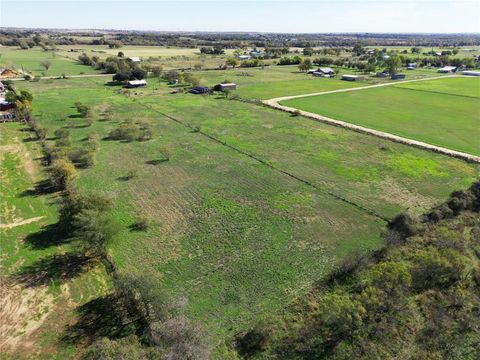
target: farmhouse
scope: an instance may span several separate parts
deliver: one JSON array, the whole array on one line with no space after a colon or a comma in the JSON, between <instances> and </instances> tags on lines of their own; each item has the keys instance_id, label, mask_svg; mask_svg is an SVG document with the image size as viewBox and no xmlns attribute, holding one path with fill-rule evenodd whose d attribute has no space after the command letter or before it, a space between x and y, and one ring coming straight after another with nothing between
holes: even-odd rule
<instances>
[{"instance_id":1,"label":"farmhouse","mask_svg":"<svg viewBox=\"0 0 480 360\"><path fill-rule=\"evenodd\" d=\"M343 74L341 80L350 81L358 81L363 80L363 77L356 75L345 74L344 76Z\"/></svg>"},{"instance_id":2,"label":"farmhouse","mask_svg":"<svg viewBox=\"0 0 480 360\"><path fill-rule=\"evenodd\" d=\"M146 80L129 80L126 86L128 88L134 88L143 87L147 86L147 84Z\"/></svg>"},{"instance_id":3,"label":"farmhouse","mask_svg":"<svg viewBox=\"0 0 480 360\"><path fill-rule=\"evenodd\" d=\"M138 63L142 61L140 57L129 57L128 60L134 63Z\"/></svg>"},{"instance_id":4,"label":"farmhouse","mask_svg":"<svg viewBox=\"0 0 480 360\"><path fill-rule=\"evenodd\" d=\"M322 67L318 69L317 72L321 73L323 75L333 76L335 75L335 71L331 68L327 67Z\"/></svg>"},{"instance_id":5,"label":"farmhouse","mask_svg":"<svg viewBox=\"0 0 480 360\"><path fill-rule=\"evenodd\" d=\"M457 67L453 66L445 66L443 67L439 69L438 68L438 73L446 73L455 72L457 69Z\"/></svg>"},{"instance_id":6,"label":"farmhouse","mask_svg":"<svg viewBox=\"0 0 480 360\"><path fill-rule=\"evenodd\" d=\"M398 80L405 79L405 74L395 74L391 76L391 79L394 80Z\"/></svg>"},{"instance_id":7,"label":"farmhouse","mask_svg":"<svg viewBox=\"0 0 480 360\"><path fill-rule=\"evenodd\" d=\"M215 85L214 90L217 91L235 90L236 90L237 85L234 83L223 83Z\"/></svg>"},{"instance_id":8,"label":"farmhouse","mask_svg":"<svg viewBox=\"0 0 480 360\"><path fill-rule=\"evenodd\" d=\"M480 71L463 71L462 73L463 75L472 76L480 76Z\"/></svg>"}]
</instances>

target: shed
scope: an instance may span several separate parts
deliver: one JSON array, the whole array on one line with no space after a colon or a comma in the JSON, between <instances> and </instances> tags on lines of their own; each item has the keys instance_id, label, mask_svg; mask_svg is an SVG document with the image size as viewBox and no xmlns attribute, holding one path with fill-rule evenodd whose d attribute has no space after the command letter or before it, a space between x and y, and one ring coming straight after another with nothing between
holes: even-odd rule
<instances>
[{"instance_id":1,"label":"shed","mask_svg":"<svg viewBox=\"0 0 480 360\"><path fill-rule=\"evenodd\" d=\"M137 63L142 61L140 57L129 57L128 60L132 62Z\"/></svg>"},{"instance_id":2,"label":"shed","mask_svg":"<svg viewBox=\"0 0 480 360\"><path fill-rule=\"evenodd\" d=\"M215 85L214 90L217 91L235 90L236 90L237 85L234 83L223 83Z\"/></svg>"},{"instance_id":3,"label":"shed","mask_svg":"<svg viewBox=\"0 0 480 360\"><path fill-rule=\"evenodd\" d=\"M363 77L357 75L345 74L344 76L343 74L341 80L350 81L356 81L363 80Z\"/></svg>"},{"instance_id":4,"label":"shed","mask_svg":"<svg viewBox=\"0 0 480 360\"><path fill-rule=\"evenodd\" d=\"M464 71L463 70L462 75L473 76L480 76L480 71Z\"/></svg>"},{"instance_id":5,"label":"shed","mask_svg":"<svg viewBox=\"0 0 480 360\"><path fill-rule=\"evenodd\" d=\"M391 76L391 79L394 80L398 80L405 79L405 74L395 74Z\"/></svg>"},{"instance_id":6,"label":"shed","mask_svg":"<svg viewBox=\"0 0 480 360\"><path fill-rule=\"evenodd\" d=\"M237 57L235 57L239 60L248 60L252 57L249 55L237 55Z\"/></svg>"},{"instance_id":7,"label":"shed","mask_svg":"<svg viewBox=\"0 0 480 360\"><path fill-rule=\"evenodd\" d=\"M457 67L453 66L445 66L439 69L438 70L439 73L446 73L455 72L457 69Z\"/></svg>"},{"instance_id":8,"label":"shed","mask_svg":"<svg viewBox=\"0 0 480 360\"><path fill-rule=\"evenodd\" d=\"M407 66L407 70L415 70L413 69L417 68L417 63L408 63Z\"/></svg>"},{"instance_id":9,"label":"shed","mask_svg":"<svg viewBox=\"0 0 480 360\"><path fill-rule=\"evenodd\" d=\"M130 88L134 88L143 87L147 86L147 81L145 80L131 80L127 83L126 87Z\"/></svg>"}]
</instances>

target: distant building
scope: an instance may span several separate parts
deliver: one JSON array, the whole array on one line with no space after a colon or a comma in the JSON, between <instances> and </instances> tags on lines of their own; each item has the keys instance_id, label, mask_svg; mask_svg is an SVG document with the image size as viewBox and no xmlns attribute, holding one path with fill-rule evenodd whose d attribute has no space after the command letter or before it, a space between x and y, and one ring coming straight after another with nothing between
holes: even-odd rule
<instances>
[{"instance_id":1,"label":"distant building","mask_svg":"<svg viewBox=\"0 0 480 360\"><path fill-rule=\"evenodd\" d=\"M215 85L214 90L217 91L235 90L236 90L237 85L234 83L221 83L223 84L219 84Z\"/></svg>"},{"instance_id":2,"label":"distant building","mask_svg":"<svg viewBox=\"0 0 480 360\"><path fill-rule=\"evenodd\" d=\"M413 70L417 68L417 64L415 63L408 63L407 66L407 70Z\"/></svg>"},{"instance_id":3,"label":"distant building","mask_svg":"<svg viewBox=\"0 0 480 360\"><path fill-rule=\"evenodd\" d=\"M256 58L265 57L266 53L261 51L255 50L251 50L253 51L249 51L251 52L249 53L252 58Z\"/></svg>"},{"instance_id":4,"label":"distant building","mask_svg":"<svg viewBox=\"0 0 480 360\"><path fill-rule=\"evenodd\" d=\"M391 76L391 79L394 80L398 80L405 79L405 74L395 74Z\"/></svg>"},{"instance_id":5,"label":"distant building","mask_svg":"<svg viewBox=\"0 0 480 360\"><path fill-rule=\"evenodd\" d=\"M139 57L129 57L128 60L134 63L138 63L142 61L143 60Z\"/></svg>"},{"instance_id":6,"label":"distant building","mask_svg":"<svg viewBox=\"0 0 480 360\"><path fill-rule=\"evenodd\" d=\"M388 55L384 55L382 56L383 60L386 60L390 58L390 56Z\"/></svg>"},{"instance_id":7,"label":"distant building","mask_svg":"<svg viewBox=\"0 0 480 360\"><path fill-rule=\"evenodd\" d=\"M378 72L376 73L376 77L383 78L390 76L391 75L387 72L386 71L382 72Z\"/></svg>"},{"instance_id":8,"label":"distant building","mask_svg":"<svg viewBox=\"0 0 480 360\"><path fill-rule=\"evenodd\" d=\"M238 55L235 57L239 60L248 60L252 57L249 55Z\"/></svg>"},{"instance_id":9,"label":"distant building","mask_svg":"<svg viewBox=\"0 0 480 360\"><path fill-rule=\"evenodd\" d=\"M358 81L363 80L363 78L362 76L346 74L344 76L343 74L341 80L350 81Z\"/></svg>"},{"instance_id":10,"label":"distant building","mask_svg":"<svg viewBox=\"0 0 480 360\"><path fill-rule=\"evenodd\" d=\"M480 71L464 71L463 70L462 75L473 76L480 76Z\"/></svg>"},{"instance_id":11,"label":"distant building","mask_svg":"<svg viewBox=\"0 0 480 360\"><path fill-rule=\"evenodd\" d=\"M145 80L130 80L129 82L128 80L126 87L130 88L134 88L143 87L147 86L147 81Z\"/></svg>"},{"instance_id":12,"label":"distant building","mask_svg":"<svg viewBox=\"0 0 480 360\"><path fill-rule=\"evenodd\" d=\"M208 93L209 89L208 87L204 87L198 86L189 91L191 92L189 93L196 94L203 94Z\"/></svg>"},{"instance_id":13,"label":"distant building","mask_svg":"<svg viewBox=\"0 0 480 360\"><path fill-rule=\"evenodd\" d=\"M453 66L445 66L441 68L436 72L441 73L448 73L455 72L457 69L457 67Z\"/></svg>"}]
</instances>

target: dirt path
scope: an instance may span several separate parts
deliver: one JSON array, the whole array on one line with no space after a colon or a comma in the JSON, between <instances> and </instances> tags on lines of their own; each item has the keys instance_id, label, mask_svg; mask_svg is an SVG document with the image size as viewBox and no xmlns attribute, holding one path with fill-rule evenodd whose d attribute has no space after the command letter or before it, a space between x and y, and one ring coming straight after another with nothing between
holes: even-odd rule
<instances>
[{"instance_id":1,"label":"dirt path","mask_svg":"<svg viewBox=\"0 0 480 360\"><path fill-rule=\"evenodd\" d=\"M12 223L4 224L0 224L0 229L8 229L19 226L27 224L41 220L45 216L38 216L40 217L36 217L28 219L17 221L16 221Z\"/></svg>"},{"instance_id":2,"label":"dirt path","mask_svg":"<svg viewBox=\"0 0 480 360\"><path fill-rule=\"evenodd\" d=\"M281 101L312 96L343 92L355 91L377 87L390 86L403 83L431 80L441 78L459 77L459 75L453 75L451 76L445 76L386 83L354 88L342 89L330 91L291 96L281 97L271 99L262 101L262 103L272 108L287 112L294 114L298 114L311 119L332 125L359 132L379 137L384 139L430 151L476 163L480 163L480 156L476 156L471 154L465 153L407 138L399 136L389 133L368 128L343 121L330 118L317 114L278 104Z\"/></svg>"},{"instance_id":3,"label":"dirt path","mask_svg":"<svg viewBox=\"0 0 480 360\"><path fill-rule=\"evenodd\" d=\"M293 99L314 96L336 93L355 91L373 88L381 87L398 85L399 84L415 82L432 80L439 79L457 77L463 77L460 75L445 75L441 76L438 76L418 79L389 82L377 84L358 87L353 88L339 89L335 90L304 94L298 95L279 97L266 100L262 101L265 103L272 102L280 103L279 102Z\"/></svg>"}]
</instances>

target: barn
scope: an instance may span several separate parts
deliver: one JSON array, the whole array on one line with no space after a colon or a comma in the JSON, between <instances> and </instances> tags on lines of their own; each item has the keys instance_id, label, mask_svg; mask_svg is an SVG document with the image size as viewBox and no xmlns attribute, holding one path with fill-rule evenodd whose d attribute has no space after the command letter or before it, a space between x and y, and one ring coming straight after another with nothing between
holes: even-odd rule
<instances>
[{"instance_id":1,"label":"barn","mask_svg":"<svg viewBox=\"0 0 480 360\"><path fill-rule=\"evenodd\" d=\"M462 75L473 76L480 76L480 71L464 71L463 70Z\"/></svg>"},{"instance_id":2,"label":"barn","mask_svg":"<svg viewBox=\"0 0 480 360\"><path fill-rule=\"evenodd\" d=\"M223 91L221 92L228 90L236 90L237 86L235 83L223 83L215 85L214 90L217 91Z\"/></svg>"},{"instance_id":3,"label":"barn","mask_svg":"<svg viewBox=\"0 0 480 360\"><path fill-rule=\"evenodd\" d=\"M441 73L447 73L456 72L457 68L458 67L452 66L445 66L441 68L436 72Z\"/></svg>"}]
</instances>

